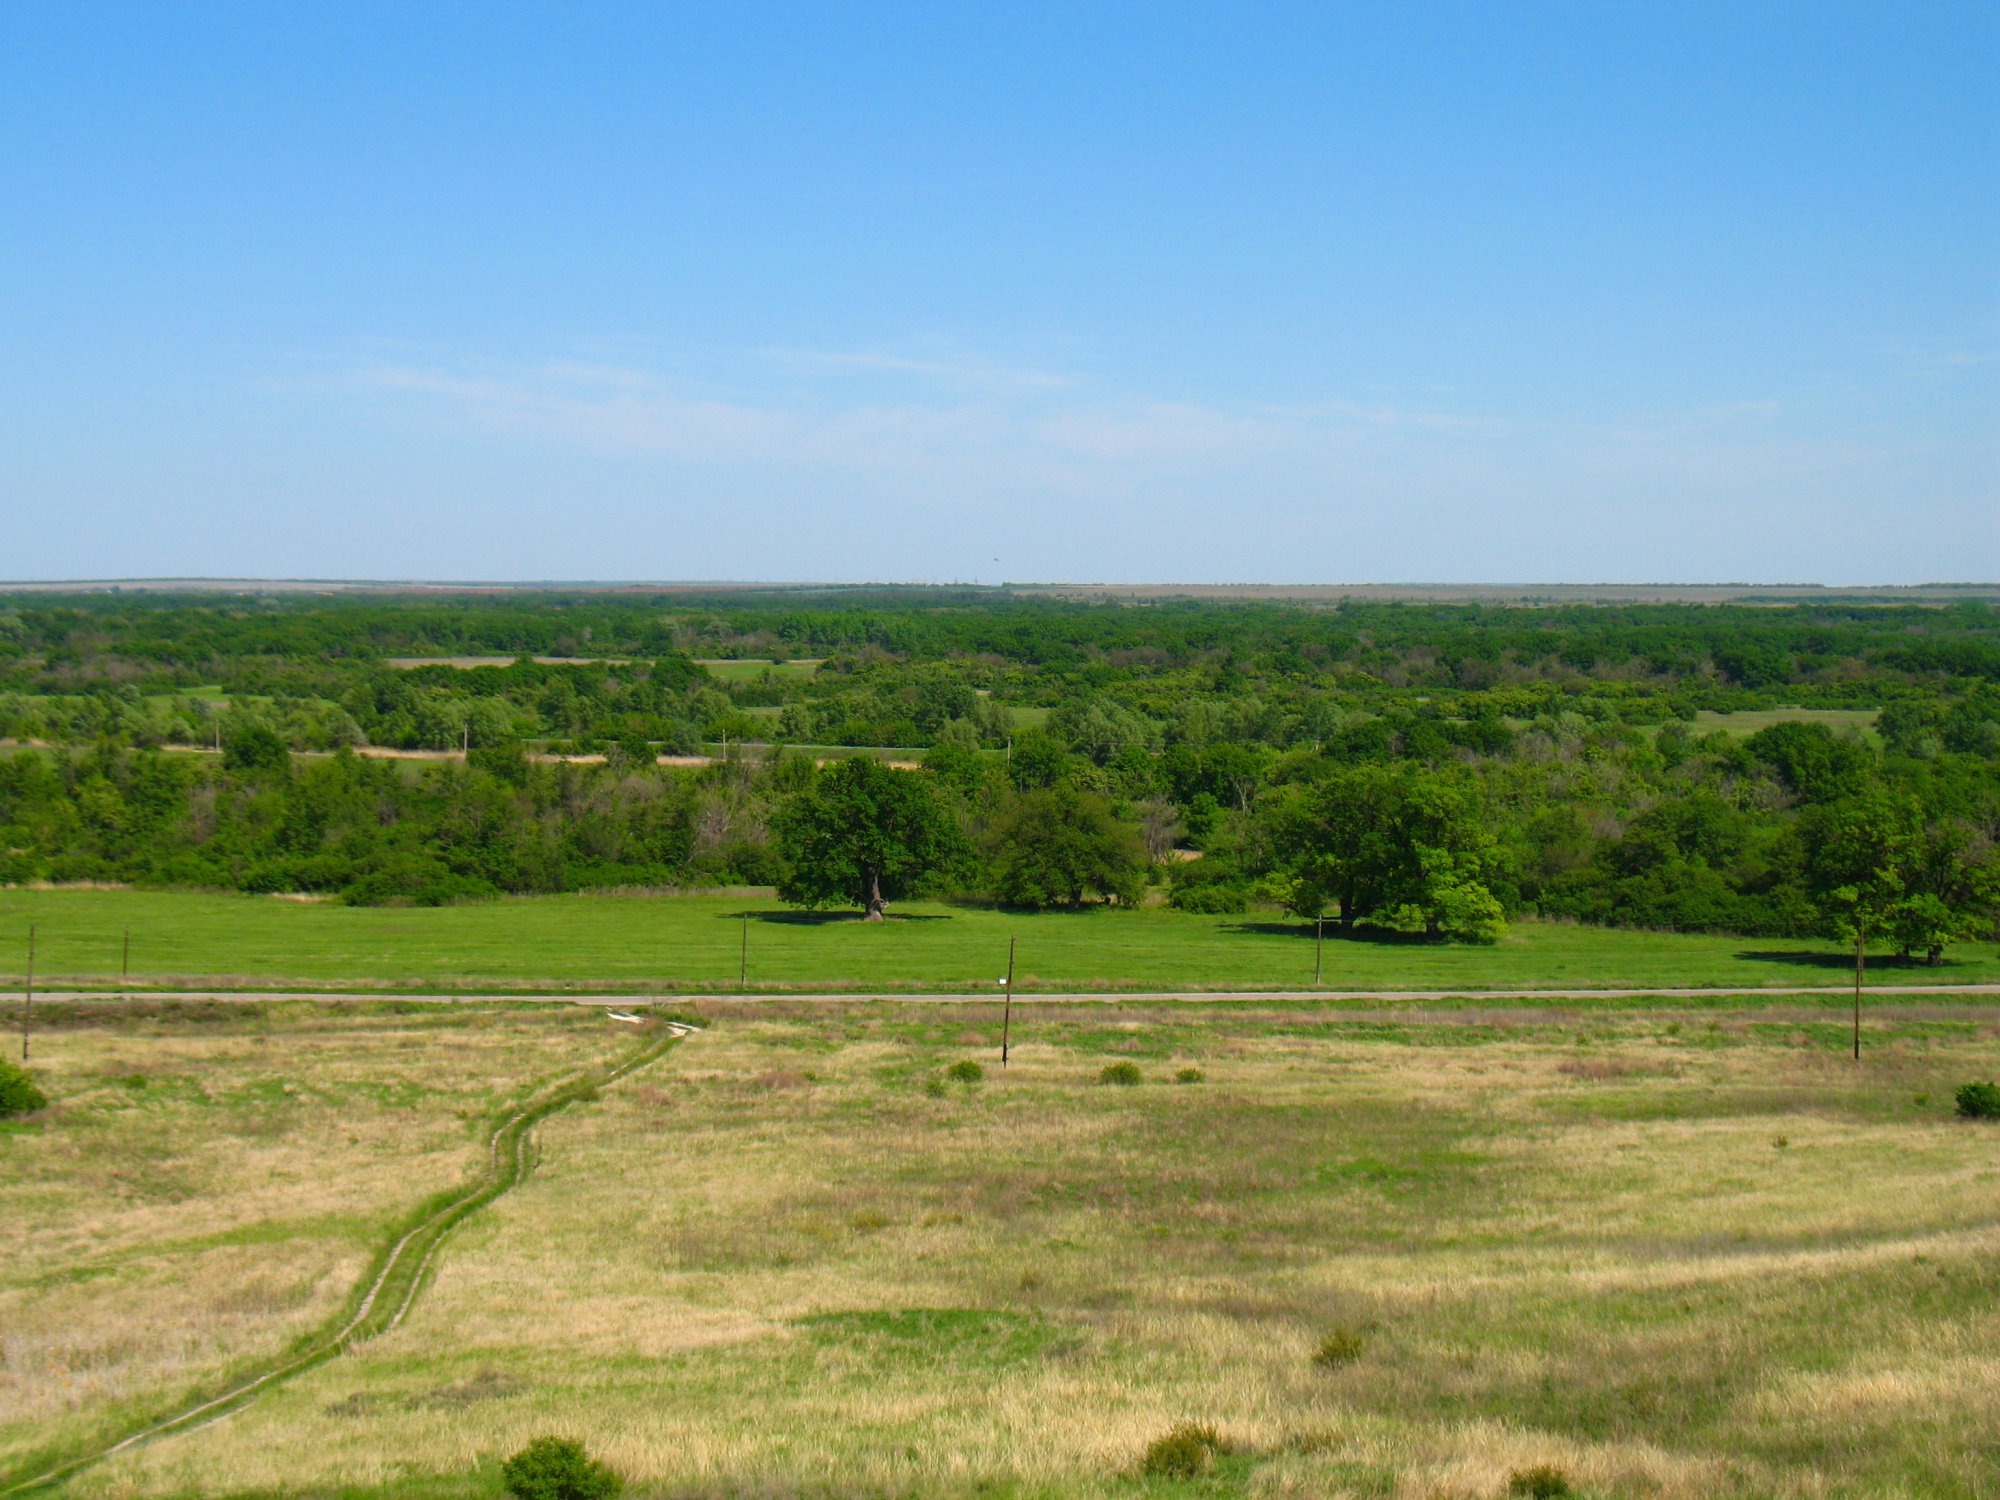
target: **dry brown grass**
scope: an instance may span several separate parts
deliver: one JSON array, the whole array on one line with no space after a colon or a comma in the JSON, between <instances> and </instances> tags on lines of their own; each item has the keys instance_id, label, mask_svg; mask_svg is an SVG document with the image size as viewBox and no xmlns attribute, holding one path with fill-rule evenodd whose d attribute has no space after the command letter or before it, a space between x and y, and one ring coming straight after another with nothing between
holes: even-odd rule
<instances>
[{"instance_id":1,"label":"dry brown grass","mask_svg":"<svg viewBox=\"0 0 2000 1500\"><path fill-rule=\"evenodd\" d=\"M1752 1027L1637 1015L1485 1017L1461 1035L1297 1012L1090 1009L1036 1017L980 1089L929 1096L921 1084L970 1047L967 1013L856 1006L732 1011L649 1078L549 1123L538 1174L460 1233L408 1325L212 1428L124 1458L94 1476L94 1494L142 1496L383 1486L383 1494L481 1493L465 1475L538 1433L571 1432L629 1476L637 1496L1130 1493L1144 1446L1179 1421L1212 1422L1232 1446L1207 1494L1497 1498L1514 1471L1552 1462L1590 1496L1909 1497L2000 1488L2000 1156L1993 1135L1949 1120L1945 1080L1993 1069L2000 1045L1974 1027L1896 1030L1858 1074L1803 1015ZM1330 1369L1311 1357L1332 1327L1364 1334L1358 1356ZM1154 1082L1134 1090L1094 1088L1098 1067L1131 1056ZM1200 1089L1159 1082L1190 1062L1208 1075Z\"/></svg>"},{"instance_id":2,"label":"dry brown grass","mask_svg":"<svg viewBox=\"0 0 2000 1500\"><path fill-rule=\"evenodd\" d=\"M31 1447L62 1419L108 1423L124 1405L179 1392L242 1360L266 1357L329 1318L347 1297L392 1219L469 1174L481 1145L478 1122L531 1081L616 1041L562 1013L443 1018L294 1010L281 1025L253 1012L189 1022L173 1008L148 1006L128 1024L85 1026L44 1033L34 1063L56 1104L46 1118L0 1135L0 1225L9 1226L0 1265L0 1460Z\"/></svg>"}]
</instances>

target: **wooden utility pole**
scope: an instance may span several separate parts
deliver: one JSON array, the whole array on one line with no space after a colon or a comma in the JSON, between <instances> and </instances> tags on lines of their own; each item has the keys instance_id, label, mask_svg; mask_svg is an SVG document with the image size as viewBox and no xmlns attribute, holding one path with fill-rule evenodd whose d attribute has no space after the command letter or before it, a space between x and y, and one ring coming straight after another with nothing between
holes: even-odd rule
<instances>
[{"instance_id":1,"label":"wooden utility pole","mask_svg":"<svg viewBox=\"0 0 2000 1500\"><path fill-rule=\"evenodd\" d=\"M22 1024L22 1058L24 1063L30 1059L33 990L36 937L36 926L31 924L29 932L27 965Z\"/></svg>"},{"instance_id":2,"label":"wooden utility pole","mask_svg":"<svg viewBox=\"0 0 2000 1500\"><path fill-rule=\"evenodd\" d=\"M1853 1000L1853 1060L1858 1063L1861 1055L1861 995L1865 965L1865 930L1862 924L1857 920L1855 974Z\"/></svg>"},{"instance_id":3,"label":"wooden utility pole","mask_svg":"<svg viewBox=\"0 0 2000 1500\"><path fill-rule=\"evenodd\" d=\"M1324 915L1322 911L1316 918L1315 968L1313 984L1316 988L1321 984L1324 929Z\"/></svg>"},{"instance_id":4,"label":"wooden utility pole","mask_svg":"<svg viewBox=\"0 0 2000 1500\"><path fill-rule=\"evenodd\" d=\"M1011 1001L1015 968L1015 953L1017 938L1010 936L1009 955L1007 976L1004 982L1005 990L1003 1001L1003 1039L1002 1060L1003 1070L1008 1064L1010 1045L1011 1013Z\"/></svg>"},{"instance_id":5,"label":"wooden utility pole","mask_svg":"<svg viewBox=\"0 0 2000 1500\"><path fill-rule=\"evenodd\" d=\"M747 988L747 955L749 924L749 918L747 912L742 917L741 936L741 945L739 975L739 988Z\"/></svg>"}]
</instances>

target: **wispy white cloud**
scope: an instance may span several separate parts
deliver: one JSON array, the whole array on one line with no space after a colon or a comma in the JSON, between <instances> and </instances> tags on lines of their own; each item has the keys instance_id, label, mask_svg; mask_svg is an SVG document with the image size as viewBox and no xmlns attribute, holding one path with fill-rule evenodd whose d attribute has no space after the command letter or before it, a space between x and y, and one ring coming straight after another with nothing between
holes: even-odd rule
<instances>
[{"instance_id":1,"label":"wispy white cloud","mask_svg":"<svg viewBox=\"0 0 2000 1500\"><path fill-rule=\"evenodd\" d=\"M427 403L434 419L536 446L543 463L578 455L699 470L709 486L784 499L841 487L889 506L1005 505L1052 528L1074 528L1079 506L1187 528L1240 506L1328 538L1392 537L1413 524L1428 538L1585 534L1625 526L1687 549L1757 524L1794 535L1829 495L1895 491L1949 455L1917 454L1786 402L1752 399L1609 418L1526 418L1412 402L1334 398L1241 407L1110 389L1103 382L1056 372L1044 377L969 358L932 359L898 353L763 353L786 368L779 379L746 378L741 357L721 377L573 359L497 367L391 357L353 373L351 382L381 398Z\"/></svg>"},{"instance_id":2,"label":"wispy white cloud","mask_svg":"<svg viewBox=\"0 0 2000 1500\"><path fill-rule=\"evenodd\" d=\"M1905 375L1931 379L1964 377L1980 372L1977 378L1983 378L1986 368L2000 362L2000 348L1985 331L1966 330L1956 337L1942 336L1922 340L1889 349L1887 356L1900 362Z\"/></svg>"},{"instance_id":3,"label":"wispy white cloud","mask_svg":"<svg viewBox=\"0 0 2000 1500\"><path fill-rule=\"evenodd\" d=\"M374 391L429 400L461 420L526 439L571 444L602 453L626 453L709 463L828 466L865 471L966 464L1076 484L1173 468L1233 467L1277 459L1337 461L1368 445L1489 439L1512 425L1492 418L1342 401L1240 408L1099 391L1065 374L1015 371L970 361L949 364L890 355L823 354L791 361L825 376L802 393L725 396L687 379L644 369L571 361L488 369L382 362L356 372L354 382ZM887 400L843 378L855 370L909 372L946 388Z\"/></svg>"},{"instance_id":4,"label":"wispy white cloud","mask_svg":"<svg viewBox=\"0 0 2000 1500\"><path fill-rule=\"evenodd\" d=\"M357 383L380 391L429 399L456 417L511 436L573 444L601 452L643 452L712 461L787 450L797 445L799 418L790 412L685 393L651 372L598 365L556 362L529 369L474 373L432 366L378 365L357 373Z\"/></svg>"},{"instance_id":5,"label":"wispy white cloud","mask_svg":"<svg viewBox=\"0 0 2000 1500\"><path fill-rule=\"evenodd\" d=\"M1076 385L1076 376L1060 371L1013 366L978 357L961 355L930 356L879 349L842 350L774 348L757 351L760 358L774 365L807 372L842 372L904 378L916 381L956 387L1031 390L1056 390Z\"/></svg>"}]
</instances>

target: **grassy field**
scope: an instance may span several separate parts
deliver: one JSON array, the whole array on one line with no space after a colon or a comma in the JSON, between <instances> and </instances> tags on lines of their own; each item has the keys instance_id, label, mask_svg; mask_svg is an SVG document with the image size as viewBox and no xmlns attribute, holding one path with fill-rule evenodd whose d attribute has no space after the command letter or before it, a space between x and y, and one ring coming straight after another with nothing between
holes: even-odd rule
<instances>
[{"instance_id":1,"label":"grassy field","mask_svg":"<svg viewBox=\"0 0 2000 1500\"><path fill-rule=\"evenodd\" d=\"M531 1084L609 1055L632 1038L599 1017L573 1011L392 1014L302 1007L168 1007L108 1001L46 1009L33 1065L57 1107L35 1121L0 1127L0 1223L11 1227L0 1270L0 1472L59 1434L111 1433L172 1397L278 1352L338 1310L393 1224L428 1196L464 1180L482 1153L481 1123Z\"/></svg>"},{"instance_id":2,"label":"grassy field","mask_svg":"<svg viewBox=\"0 0 2000 1500\"><path fill-rule=\"evenodd\" d=\"M1950 1117L1951 1087L2000 1070L2000 1005L1884 1005L1861 1069L1816 1007L1750 1000L1728 1012L1333 1006L1061 1007L1019 1015L1013 1067L995 1068L996 1009L709 1002L710 1027L643 1078L549 1123L535 1176L461 1229L404 1327L269 1393L230 1421L114 1459L77 1491L111 1497L498 1496L497 1458L544 1432L577 1436L627 1475L634 1500L736 1496L1225 1496L1498 1500L1517 1472L1553 1465L1578 1495L1658 1500L1991 1497L2000 1486L2000 1134ZM386 1160L351 1082L386 1068L425 1096L411 1140L435 1151L390 1197L452 1165L461 1078L499 1068L500 1051L457 1063L449 1037L397 1016L334 1027L312 1011L311 1047L286 1047L276 1020L64 1034L49 1048L58 1081L83 1080L88 1103L0 1138L0 1151L41 1153L34 1210L53 1243L90 1245L104 1278L63 1295L109 1341L175 1325L162 1293L122 1269L251 1216L237 1202L327 1236L365 1214L361 1177L302 1214L235 1143L300 1162L354 1133L360 1159ZM185 1280L195 1316L282 1322L339 1263L295 1248L257 1276L220 1257ZM205 1153L115 1238L93 1238L98 1194L70 1190L70 1172L112 1182L126 1151L163 1136ZM1225 1447L1207 1476L1182 1482L1143 1473L1147 1444L1180 1421L1212 1423ZM211 1147L220 1100L283 1081L300 1095ZM53 1391L33 1363L8 1392L58 1422L90 1421L96 1395ZM145 1111L126 1105L118 1075L169 1051L187 1079ZM481 1012L435 1021L502 1049L522 1022ZM947 1066L978 1056L983 1083L942 1083ZM1137 1065L1135 1088L1096 1082L1112 1061ZM66 1285L54 1251L38 1285Z\"/></svg>"},{"instance_id":3,"label":"grassy field","mask_svg":"<svg viewBox=\"0 0 2000 1500\"><path fill-rule=\"evenodd\" d=\"M895 907L886 923L795 911L765 898L728 895L522 898L436 909L369 909L250 896L137 891L0 889L0 985L17 988L25 970L27 928L38 928L37 973L42 984L118 984L124 931L131 930L135 985L397 985L433 989L567 987L678 993L738 988L747 929L749 988L994 991L1006 968L1009 939L1018 939L1016 984L1024 991L1309 987L1315 948L1311 925L1272 916L1212 917L1154 909L1025 914L918 903ZM1321 974L1326 988L1391 989L1678 986L1757 987L1841 982L1852 960L1829 943L1633 932L1562 924L1519 923L1494 947L1327 938ZM1876 959L1869 973L1880 982L2000 980L2000 959L1990 944L1962 944L1936 969Z\"/></svg>"},{"instance_id":4,"label":"grassy field","mask_svg":"<svg viewBox=\"0 0 2000 1500\"><path fill-rule=\"evenodd\" d=\"M1815 723L1825 726L1837 735L1853 732L1874 743L1873 726L1879 711L1874 709L1817 709L1782 707L1768 710L1743 710L1725 713L1703 710L1696 713L1692 729L1697 735L1720 732L1742 737L1783 722Z\"/></svg>"},{"instance_id":5,"label":"grassy field","mask_svg":"<svg viewBox=\"0 0 2000 1500\"><path fill-rule=\"evenodd\" d=\"M821 664L821 659L796 659L779 663L766 659L699 659L698 663L713 677L721 681L740 682L761 680L767 670L780 679L791 678L808 678L816 675Z\"/></svg>"}]
</instances>

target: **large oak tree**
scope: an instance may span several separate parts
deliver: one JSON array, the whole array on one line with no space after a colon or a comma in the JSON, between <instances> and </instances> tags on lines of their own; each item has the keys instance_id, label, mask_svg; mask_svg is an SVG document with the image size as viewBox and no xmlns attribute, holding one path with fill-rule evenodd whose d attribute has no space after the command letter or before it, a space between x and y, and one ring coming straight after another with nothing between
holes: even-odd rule
<instances>
[{"instance_id":1,"label":"large oak tree","mask_svg":"<svg viewBox=\"0 0 2000 1500\"><path fill-rule=\"evenodd\" d=\"M931 777L888 768L870 757L856 756L822 772L781 811L776 823L780 846L790 869L778 889L783 900L812 909L849 903L863 907L868 920L880 920L886 903L911 896L958 864L968 850L966 838Z\"/></svg>"},{"instance_id":2,"label":"large oak tree","mask_svg":"<svg viewBox=\"0 0 2000 1500\"><path fill-rule=\"evenodd\" d=\"M1137 831L1120 821L1103 798L1066 783L1050 789L1018 793L999 808L984 836L996 896L1007 905L1036 908L1066 904L1079 907L1091 892L1129 903L1138 900L1145 882L1146 854Z\"/></svg>"}]
</instances>

